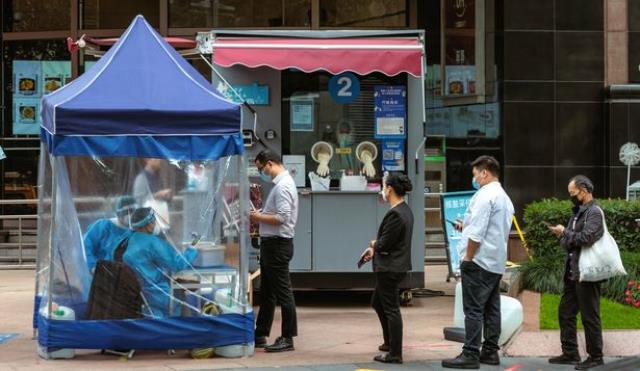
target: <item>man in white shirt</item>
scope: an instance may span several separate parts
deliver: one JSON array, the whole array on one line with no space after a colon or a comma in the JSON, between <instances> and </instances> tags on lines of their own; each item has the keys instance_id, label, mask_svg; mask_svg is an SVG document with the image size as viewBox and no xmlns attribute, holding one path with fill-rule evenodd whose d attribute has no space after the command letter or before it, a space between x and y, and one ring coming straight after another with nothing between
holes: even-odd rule
<instances>
[{"instance_id":1,"label":"man in white shirt","mask_svg":"<svg viewBox=\"0 0 640 371\"><path fill-rule=\"evenodd\" d=\"M490 156L480 156L472 163L473 187L479 189L472 198L463 220L457 223L456 228L462 232L459 248L461 261L460 268L462 282L463 306L465 317L465 342L462 353L456 358L442 361L442 367L465 369L479 369L480 363L499 366L498 345L501 329L500 296L500 281L505 270L508 239L514 212L513 204L499 182L500 165L496 159ZM484 340L481 346L484 330Z\"/></svg>"},{"instance_id":2,"label":"man in white shirt","mask_svg":"<svg viewBox=\"0 0 640 371\"><path fill-rule=\"evenodd\" d=\"M262 211L252 211L250 217L252 222L259 222L260 237L261 299L261 304L256 323L255 342L255 347L264 347L267 352L278 352L294 350L293 337L297 335L297 323L295 303L290 281L289 264L293 256L293 240L298 211L298 194L294 180L282 164L280 156L268 150L264 150L255 157L255 163L263 180L274 184L264 204ZM274 317L276 304L281 305L282 317L282 335L270 346L266 345Z\"/></svg>"}]
</instances>

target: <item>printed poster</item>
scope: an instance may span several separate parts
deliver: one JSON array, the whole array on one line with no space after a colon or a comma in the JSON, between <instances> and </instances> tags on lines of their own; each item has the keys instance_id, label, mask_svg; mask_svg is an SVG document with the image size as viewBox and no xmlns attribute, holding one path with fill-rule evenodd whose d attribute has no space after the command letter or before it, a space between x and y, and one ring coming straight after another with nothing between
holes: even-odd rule
<instances>
[{"instance_id":1,"label":"printed poster","mask_svg":"<svg viewBox=\"0 0 640 371\"><path fill-rule=\"evenodd\" d=\"M309 99L291 98L290 102L291 118L291 131L305 131L310 132L314 130L314 103L313 99Z\"/></svg>"},{"instance_id":2,"label":"printed poster","mask_svg":"<svg viewBox=\"0 0 640 371\"><path fill-rule=\"evenodd\" d=\"M442 221L445 231L445 237L448 259L451 272L459 273L460 258L459 254L460 250L459 246L462 234L453 227L452 223L458 219L462 220L472 197L476 191L464 191L462 192L456 192L444 193L441 197Z\"/></svg>"},{"instance_id":3,"label":"printed poster","mask_svg":"<svg viewBox=\"0 0 640 371\"><path fill-rule=\"evenodd\" d=\"M406 138L406 86L396 85L374 85L374 103L375 139L402 139Z\"/></svg>"},{"instance_id":4,"label":"printed poster","mask_svg":"<svg viewBox=\"0 0 640 371\"><path fill-rule=\"evenodd\" d=\"M41 61L28 61L16 60L13 61L14 89L14 97L39 97L41 93L39 86L41 71Z\"/></svg>"},{"instance_id":5,"label":"printed poster","mask_svg":"<svg viewBox=\"0 0 640 371\"><path fill-rule=\"evenodd\" d=\"M405 171L405 140L382 140L382 167L383 171Z\"/></svg>"},{"instance_id":6,"label":"printed poster","mask_svg":"<svg viewBox=\"0 0 640 371\"><path fill-rule=\"evenodd\" d=\"M14 96L13 103L13 135L38 135L40 131L40 98L23 98Z\"/></svg>"},{"instance_id":7,"label":"printed poster","mask_svg":"<svg viewBox=\"0 0 640 371\"><path fill-rule=\"evenodd\" d=\"M41 84L42 88L42 93L45 95L57 90L71 81L71 63L68 61L43 61L42 64Z\"/></svg>"}]
</instances>

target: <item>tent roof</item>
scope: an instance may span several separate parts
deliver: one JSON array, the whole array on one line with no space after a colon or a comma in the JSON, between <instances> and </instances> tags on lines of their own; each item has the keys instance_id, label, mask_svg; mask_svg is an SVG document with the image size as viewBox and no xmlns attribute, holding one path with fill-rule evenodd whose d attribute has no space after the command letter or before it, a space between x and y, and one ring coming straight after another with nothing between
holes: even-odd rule
<instances>
[{"instance_id":1,"label":"tent roof","mask_svg":"<svg viewBox=\"0 0 640 371\"><path fill-rule=\"evenodd\" d=\"M43 98L42 131L50 145L67 137L91 137L93 143L98 142L100 146L114 137L139 137L135 140L163 137L223 136L240 135L241 125L241 106L229 101L219 95L208 81L185 60L139 15L133 21L124 33L105 55L89 70L71 83Z\"/></svg>"},{"instance_id":2,"label":"tent roof","mask_svg":"<svg viewBox=\"0 0 640 371\"><path fill-rule=\"evenodd\" d=\"M71 135L175 135L236 133L240 128L240 107L218 95L209 82L157 34L142 16L137 16L122 36L104 56L88 71L70 84L43 99L43 128L52 134Z\"/></svg>"}]
</instances>

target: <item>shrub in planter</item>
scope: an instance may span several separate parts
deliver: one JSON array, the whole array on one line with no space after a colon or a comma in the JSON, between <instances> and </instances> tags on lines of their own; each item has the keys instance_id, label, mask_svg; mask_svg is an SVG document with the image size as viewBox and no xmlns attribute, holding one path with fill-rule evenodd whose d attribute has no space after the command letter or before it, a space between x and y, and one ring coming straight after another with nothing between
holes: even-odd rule
<instances>
[{"instance_id":1,"label":"shrub in planter","mask_svg":"<svg viewBox=\"0 0 640 371\"><path fill-rule=\"evenodd\" d=\"M546 199L541 201L532 203L527 206L524 213L524 218L527 244L533 257L532 261L523 265L522 270L523 288L541 292L562 293L565 254L556 237L551 234L542 222L566 225L570 218L572 205L570 201L551 199ZM619 302L625 303L625 294L629 280L640 281L640 231L634 219L640 218L640 201L610 200L597 200L598 204L604 210L609 231L616 240L621 251L621 256L628 276L611 278L604 283L602 289L603 296Z\"/></svg>"},{"instance_id":2,"label":"shrub in planter","mask_svg":"<svg viewBox=\"0 0 640 371\"><path fill-rule=\"evenodd\" d=\"M572 214L572 205L570 201L554 199L544 199L544 200L532 203L527 206L524 213L524 219L527 243L532 254L536 256L555 254L561 249L556 239L542 222L548 222L552 224L562 224L566 226ZM640 229L634 219L640 218L640 201L628 201L616 199L595 200L605 213L607 226L611 234L616 240L621 251L633 251L640 252Z\"/></svg>"}]
</instances>

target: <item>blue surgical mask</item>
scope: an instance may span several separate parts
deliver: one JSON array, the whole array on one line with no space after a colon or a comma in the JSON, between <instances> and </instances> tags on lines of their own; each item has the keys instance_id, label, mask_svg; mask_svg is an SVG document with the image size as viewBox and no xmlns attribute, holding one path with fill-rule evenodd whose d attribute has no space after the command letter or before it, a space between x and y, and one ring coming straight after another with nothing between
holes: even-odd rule
<instances>
[{"instance_id":1,"label":"blue surgical mask","mask_svg":"<svg viewBox=\"0 0 640 371\"><path fill-rule=\"evenodd\" d=\"M265 173L264 172L260 172L260 179L265 182L268 183L272 181L271 177Z\"/></svg>"},{"instance_id":2,"label":"blue surgical mask","mask_svg":"<svg viewBox=\"0 0 640 371\"><path fill-rule=\"evenodd\" d=\"M473 177L472 180L472 187L477 190L479 190L481 187L480 183L477 181L475 177Z\"/></svg>"}]
</instances>

